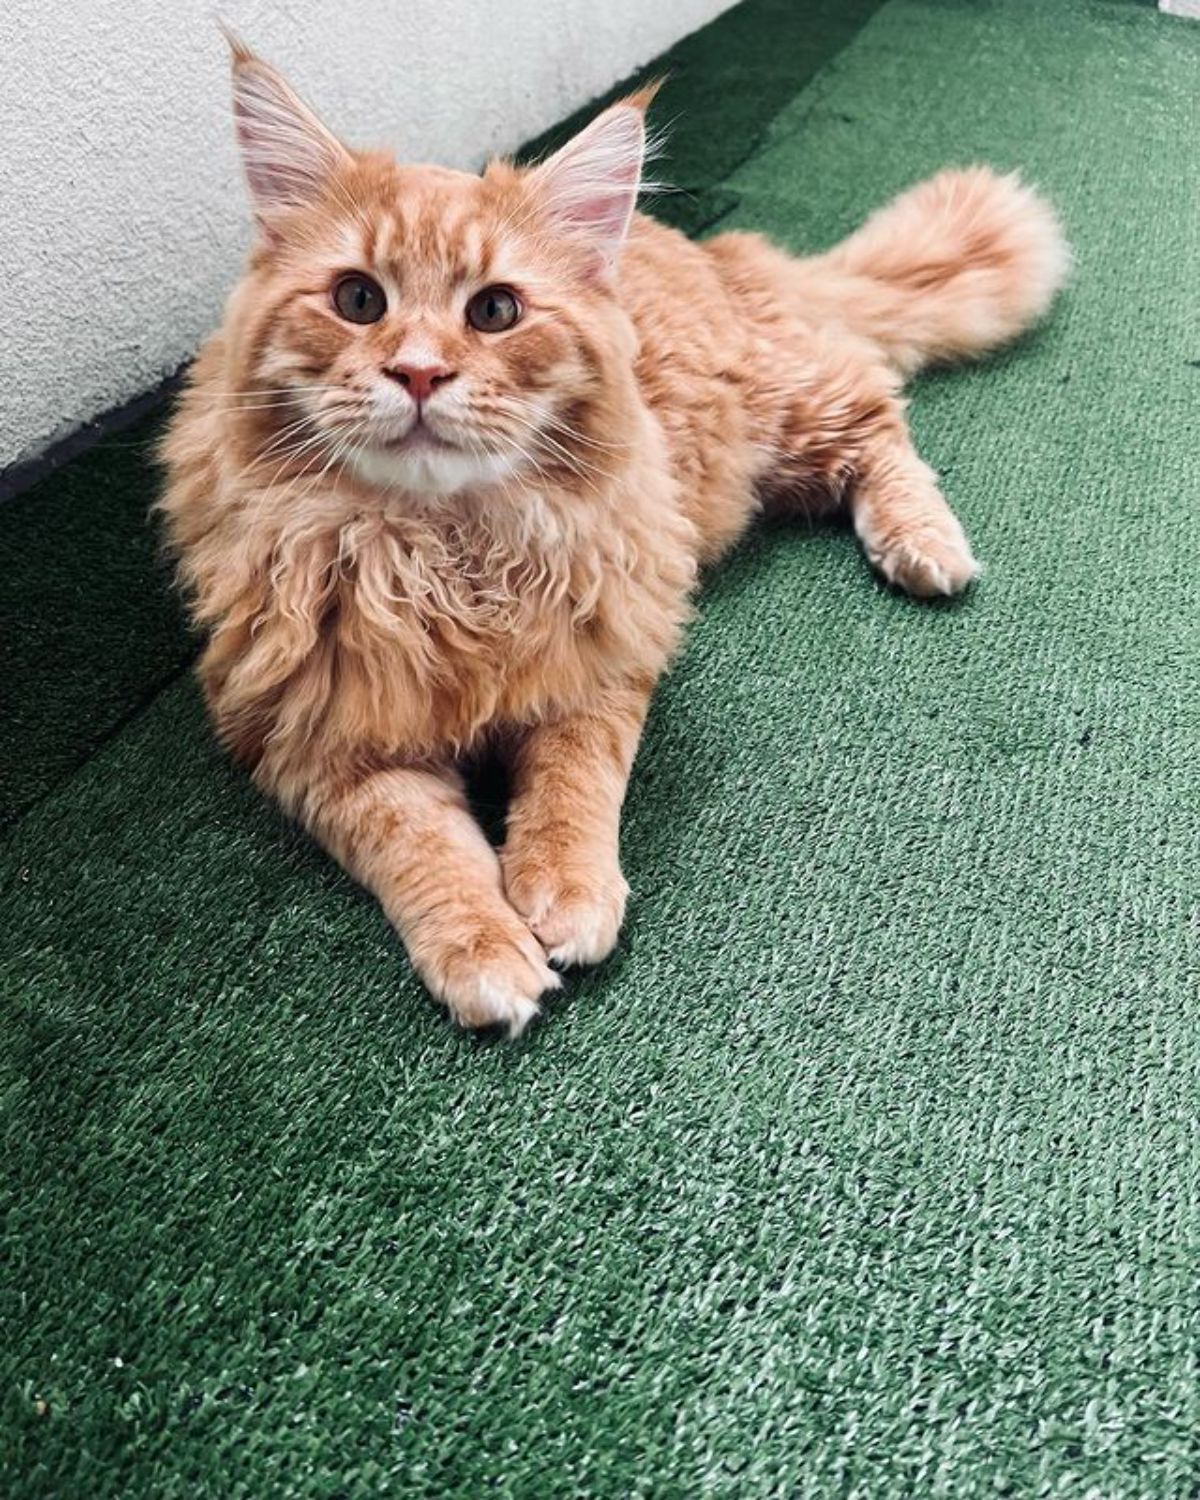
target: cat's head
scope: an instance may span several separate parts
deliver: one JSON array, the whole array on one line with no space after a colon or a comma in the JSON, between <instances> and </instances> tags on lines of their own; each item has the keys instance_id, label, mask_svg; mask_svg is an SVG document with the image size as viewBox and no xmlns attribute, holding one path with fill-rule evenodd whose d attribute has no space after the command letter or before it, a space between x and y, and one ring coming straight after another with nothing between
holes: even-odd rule
<instances>
[{"instance_id":1,"label":"cat's head","mask_svg":"<svg viewBox=\"0 0 1200 1500\"><path fill-rule=\"evenodd\" d=\"M274 69L235 43L233 62L235 122L258 229L257 243L230 317L232 384L243 407L256 409L265 454L333 474L349 471L373 485L437 495L507 482L513 475L594 471L598 455L615 451L602 436L631 397L632 332L615 296L616 267L634 209L645 150L644 109L650 93L615 104L547 161L527 169L495 161L479 176L435 167L398 165L386 154L354 151L340 143Z\"/></svg>"}]
</instances>

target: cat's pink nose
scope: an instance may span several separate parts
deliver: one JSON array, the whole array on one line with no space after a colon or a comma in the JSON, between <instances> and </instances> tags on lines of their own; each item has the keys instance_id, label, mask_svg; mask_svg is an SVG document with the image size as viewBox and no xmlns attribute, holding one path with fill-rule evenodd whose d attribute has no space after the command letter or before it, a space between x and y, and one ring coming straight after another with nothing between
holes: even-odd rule
<instances>
[{"instance_id":1,"label":"cat's pink nose","mask_svg":"<svg viewBox=\"0 0 1200 1500\"><path fill-rule=\"evenodd\" d=\"M419 403L428 400L434 390L454 378L457 372L435 365L396 364L385 368L383 373L398 383Z\"/></svg>"}]
</instances>

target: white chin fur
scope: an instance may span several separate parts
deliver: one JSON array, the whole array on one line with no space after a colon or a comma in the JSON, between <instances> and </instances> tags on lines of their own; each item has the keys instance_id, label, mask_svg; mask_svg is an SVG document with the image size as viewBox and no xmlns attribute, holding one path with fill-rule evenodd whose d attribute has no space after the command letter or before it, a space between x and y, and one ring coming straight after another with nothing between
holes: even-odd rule
<instances>
[{"instance_id":1,"label":"white chin fur","mask_svg":"<svg viewBox=\"0 0 1200 1500\"><path fill-rule=\"evenodd\" d=\"M446 495L499 482L511 476L515 468L513 457L452 450L393 451L380 448L367 447L355 452L352 463L359 476L367 483L380 488L404 490L419 495Z\"/></svg>"}]
</instances>

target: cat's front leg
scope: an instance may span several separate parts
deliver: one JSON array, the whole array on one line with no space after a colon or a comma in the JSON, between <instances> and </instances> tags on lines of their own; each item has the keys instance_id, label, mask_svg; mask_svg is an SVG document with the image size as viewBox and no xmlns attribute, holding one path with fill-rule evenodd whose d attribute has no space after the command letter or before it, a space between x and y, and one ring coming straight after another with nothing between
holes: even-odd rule
<instances>
[{"instance_id":1,"label":"cat's front leg","mask_svg":"<svg viewBox=\"0 0 1200 1500\"><path fill-rule=\"evenodd\" d=\"M507 896L529 924L557 967L597 963L614 948L624 915L628 888L619 864L619 820L627 782L644 721L650 691L629 691L606 699L595 711L568 716L524 730L516 745L513 760L513 784L502 863Z\"/></svg>"},{"instance_id":2,"label":"cat's front leg","mask_svg":"<svg viewBox=\"0 0 1200 1500\"><path fill-rule=\"evenodd\" d=\"M403 939L420 978L460 1024L473 1029L500 1025L516 1036L539 1011L538 997L562 983L548 965L541 945L504 895L498 858L469 811L460 779L450 768L404 766L347 778L325 777L288 800L344 867L375 894Z\"/></svg>"}]
</instances>

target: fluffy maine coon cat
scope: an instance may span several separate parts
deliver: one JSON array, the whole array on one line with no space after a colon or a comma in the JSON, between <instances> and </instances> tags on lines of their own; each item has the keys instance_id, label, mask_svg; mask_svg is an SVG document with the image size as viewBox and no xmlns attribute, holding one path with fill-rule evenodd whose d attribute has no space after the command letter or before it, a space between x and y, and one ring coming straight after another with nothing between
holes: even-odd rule
<instances>
[{"instance_id":1,"label":"fluffy maine coon cat","mask_svg":"<svg viewBox=\"0 0 1200 1500\"><path fill-rule=\"evenodd\" d=\"M764 505L809 512L845 506L871 561L887 579L919 597L958 593L978 570L963 531L908 437L901 380L931 361L976 355L1012 338L1047 310L1069 260L1053 212L1024 185L981 168L946 172L908 191L828 254L796 260L754 235L724 234L700 245L635 213L648 93L615 104L555 155L532 169L497 160L480 177L343 147L271 67L234 45L235 118L259 234L222 326L199 355L165 447L170 482L161 506L195 619L208 635L199 673L217 731L234 756L380 900L426 984L464 1026L523 1029L564 966L595 963L614 947L628 895L618 858L619 811L650 698L677 645L699 567L720 558ZM505 845L498 855L469 813L457 763L485 745L506 755L513 782Z\"/></svg>"}]
</instances>

